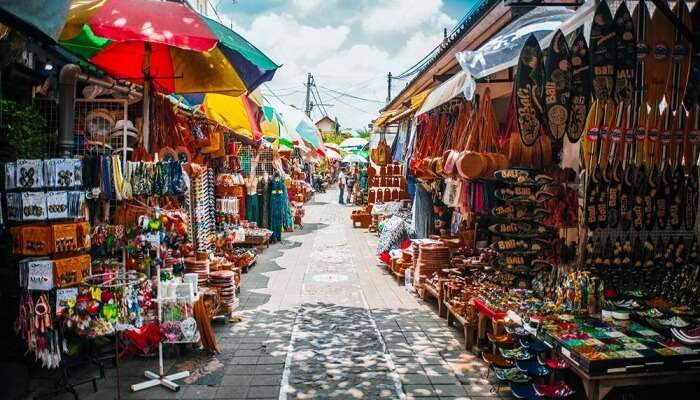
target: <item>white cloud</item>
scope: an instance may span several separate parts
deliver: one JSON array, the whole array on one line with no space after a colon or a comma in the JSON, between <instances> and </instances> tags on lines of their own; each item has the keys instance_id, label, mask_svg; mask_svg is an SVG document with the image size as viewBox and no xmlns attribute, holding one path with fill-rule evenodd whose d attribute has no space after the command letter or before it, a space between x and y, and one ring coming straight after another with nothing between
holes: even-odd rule
<instances>
[{"instance_id":1,"label":"white cloud","mask_svg":"<svg viewBox=\"0 0 700 400\"><path fill-rule=\"evenodd\" d=\"M299 13L304 14L308 13L314 10L316 10L322 7L327 6L335 1L327 0L293 0L292 2L294 7Z\"/></svg>"},{"instance_id":2,"label":"white cloud","mask_svg":"<svg viewBox=\"0 0 700 400\"><path fill-rule=\"evenodd\" d=\"M450 18L441 12L442 0L383 0L374 6L366 11L367 16L362 23L364 29L370 33L393 32L406 32L428 22L445 22L445 17ZM443 28L439 25L436 25L437 29Z\"/></svg>"},{"instance_id":3,"label":"white cloud","mask_svg":"<svg viewBox=\"0 0 700 400\"><path fill-rule=\"evenodd\" d=\"M387 93L387 72L400 73L422 58L442 40L442 27L452 28L456 21L442 12L442 0L384 0L353 3L337 2L334 7L327 7L327 3L315 0L295 0L282 9L265 12L234 22L234 29L282 66L277 72L274 79L262 88L263 94L273 105L279 101L273 97L272 91L286 103L304 109L306 75L310 72L314 75L323 103L334 104L325 108L331 117L337 116L343 128L363 128L378 115L378 110L383 106ZM372 101L365 101L339 95L324 88L334 89ZM393 81L393 94L397 94L405 82ZM311 117L316 121L322 114L317 107ZM342 21L338 26L324 21Z\"/></svg>"}]
</instances>

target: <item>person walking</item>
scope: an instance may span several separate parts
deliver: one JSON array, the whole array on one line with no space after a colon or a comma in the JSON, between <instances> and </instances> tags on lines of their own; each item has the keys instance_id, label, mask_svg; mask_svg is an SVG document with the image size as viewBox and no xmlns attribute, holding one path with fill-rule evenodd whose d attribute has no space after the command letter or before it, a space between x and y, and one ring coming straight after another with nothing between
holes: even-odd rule
<instances>
[{"instance_id":1,"label":"person walking","mask_svg":"<svg viewBox=\"0 0 700 400\"><path fill-rule=\"evenodd\" d=\"M351 171L346 177L346 182L347 200L347 204L352 204L353 200L354 188L356 180L354 175Z\"/></svg>"},{"instance_id":2,"label":"person walking","mask_svg":"<svg viewBox=\"0 0 700 400\"><path fill-rule=\"evenodd\" d=\"M344 172L341 168L339 175L338 176L338 185L340 193L339 196L339 204L345 204L344 199L344 194L346 182L346 177Z\"/></svg>"}]
</instances>

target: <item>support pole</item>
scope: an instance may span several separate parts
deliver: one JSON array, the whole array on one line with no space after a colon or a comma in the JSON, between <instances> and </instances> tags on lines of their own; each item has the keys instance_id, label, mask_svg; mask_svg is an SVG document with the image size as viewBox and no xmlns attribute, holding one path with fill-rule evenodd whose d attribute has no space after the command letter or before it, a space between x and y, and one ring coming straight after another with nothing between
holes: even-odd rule
<instances>
[{"instance_id":1,"label":"support pole","mask_svg":"<svg viewBox=\"0 0 700 400\"><path fill-rule=\"evenodd\" d=\"M392 74L390 71L387 76L387 80L388 88L386 103L389 103L391 100L391 92L392 78Z\"/></svg>"},{"instance_id":2,"label":"support pole","mask_svg":"<svg viewBox=\"0 0 700 400\"><path fill-rule=\"evenodd\" d=\"M143 108L143 124L142 128L143 140L143 144L146 151L150 151L150 144L149 140L150 132L150 86L151 82L150 73L150 67L151 45L148 41L145 45L144 62L144 66L143 70L144 74L144 88L142 104Z\"/></svg>"},{"instance_id":3,"label":"support pole","mask_svg":"<svg viewBox=\"0 0 700 400\"><path fill-rule=\"evenodd\" d=\"M312 107L311 98L310 100L311 94L312 77L311 73L307 73L306 93L305 102L305 113L309 118L310 116Z\"/></svg>"}]
</instances>

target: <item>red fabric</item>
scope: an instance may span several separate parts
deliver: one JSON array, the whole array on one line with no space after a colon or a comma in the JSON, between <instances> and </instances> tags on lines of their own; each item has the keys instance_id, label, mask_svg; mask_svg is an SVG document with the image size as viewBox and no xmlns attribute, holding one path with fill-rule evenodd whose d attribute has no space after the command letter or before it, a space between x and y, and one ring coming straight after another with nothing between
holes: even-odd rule
<instances>
[{"instance_id":1,"label":"red fabric","mask_svg":"<svg viewBox=\"0 0 700 400\"><path fill-rule=\"evenodd\" d=\"M218 41L206 24L195 12L185 5L175 2L167 2L151 0L109 0L90 17L88 23L93 32L98 36L121 42L128 41L135 41L159 43L184 49L198 51L209 51L213 49Z\"/></svg>"},{"instance_id":2,"label":"red fabric","mask_svg":"<svg viewBox=\"0 0 700 400\"><path fill-rule=\"evenodd\" d=\"M259 122L258 115L255 108L247 96L241 96L242 102L248 118L249 123L251 127L251 133L253 138L256 142L262 140L262 134L259 127Z\"/></svg>"},{"instance_id":3,"label":"red fabric","mask_svg":"<svg viewBox=\"0 0 700 400\"><path fill-rule=\"evenodd\" d=\"M129 42L119 43L115 42L109 45L92 57L90 61L116 78L127 79L136 83L143 83L144 79L143 68L143 63L145 59L145 48L143 42ZM165 45L153 43L150 58L150 74L153 78L153 82L157 89L162 92L171 93L175 91L174 73L169 48Z\"/></svg>"},{"instance_id":4,"label":"red fabric","mask_svg":"<svg viewBox=\"0 0 700 400\"><path fill-rule=\"evenodd\" d=\"M501 319L506 316L506 312L497 312L489 308L481 299L475 298L474 300L475 306L478 312L486 316L491 319Z\"/></svg>"}]
</instances>

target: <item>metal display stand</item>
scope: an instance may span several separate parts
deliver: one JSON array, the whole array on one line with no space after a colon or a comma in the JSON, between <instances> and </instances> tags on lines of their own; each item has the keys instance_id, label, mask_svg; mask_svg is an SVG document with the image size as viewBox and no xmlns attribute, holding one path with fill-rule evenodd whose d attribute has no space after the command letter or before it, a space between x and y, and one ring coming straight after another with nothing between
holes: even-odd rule
<instances>
[{"instance_id":1,"label":"metal display stand","mask_svg":"<svg viewBox=\"0 0 700 400\"><path fill-rule=\"evenodd\" d=\"M163 344L161 339L158 346L159 360L159 374L148 370L143 373L149 380L139 383L131 385L131 391L136 392L158 386L163 386L171 390L176 392L180 390L180 386L173 381L189 377L190 371L183 371L165 376L163 362ZM160 267L160 263L156 263L157 295L156 304L157 302L157 314L159 323L162 319L162 302L165 298L161 290ZM160 209L155 209L155 218L160 218ZM159 260L160 258L160 245L158 245L156 253ZM159 234L158 242L161 239Z\"/></svg>"}]
</instances>

